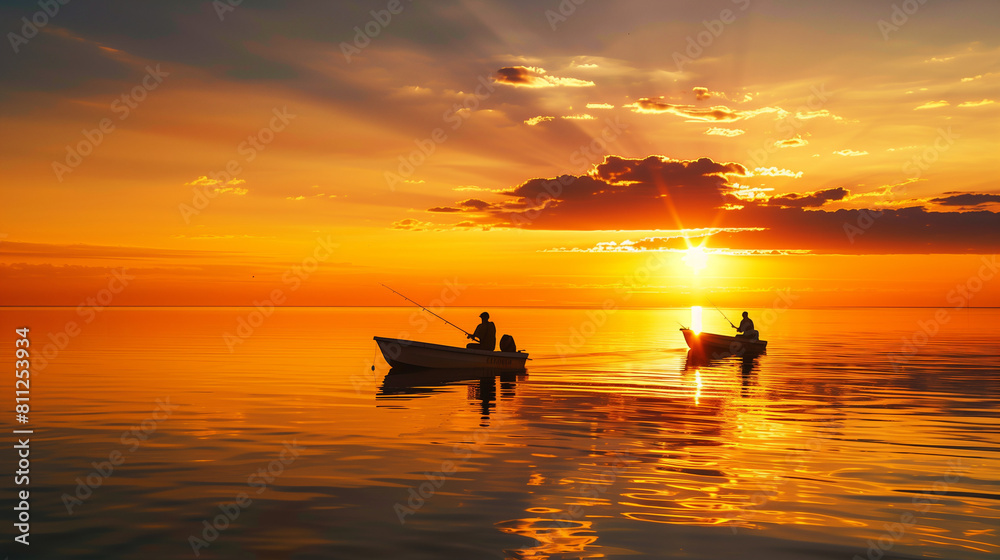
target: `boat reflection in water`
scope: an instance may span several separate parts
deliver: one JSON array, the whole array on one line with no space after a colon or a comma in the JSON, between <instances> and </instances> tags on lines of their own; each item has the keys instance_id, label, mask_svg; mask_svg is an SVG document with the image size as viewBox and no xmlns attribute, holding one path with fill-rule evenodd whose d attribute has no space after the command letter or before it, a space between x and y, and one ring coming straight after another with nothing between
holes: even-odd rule
<instances>
[{"instance_id":1,"label":"boat reflection in water","mask_svg":"<svg viewBox=\"0 0 1000 560\"><path fill-rule=\"evenodd\" d=\"M754 354L748 354L740 355L729 353L717 353L707 356L703 353L692 349L687 352L684 368L684 371L695 370L705 367L721 365L728 361L739 362L744 396L746 395L746 390L752 385L756 385L756 371L759 366L759 361L760 355Z\"/></svg>"},{"instance_id":2,"label":"boat reflection in water","mask_svg":"<svg viewBox=\"0 0 1000 560\"><path fill-rule=\"evenodd\" d=\"M445 391L454 386L464 384L469 387L469 400L479 402L482 419L487 420L494 409L497 399L497 383L499 379L501 398L510 399L514 397L517 382L526 380L527 373L524 369L504 371L477 368L461 369L402 369L392 368L386 375L376 395L376 399L421 398Z\"/></svg>"}]
</instances>

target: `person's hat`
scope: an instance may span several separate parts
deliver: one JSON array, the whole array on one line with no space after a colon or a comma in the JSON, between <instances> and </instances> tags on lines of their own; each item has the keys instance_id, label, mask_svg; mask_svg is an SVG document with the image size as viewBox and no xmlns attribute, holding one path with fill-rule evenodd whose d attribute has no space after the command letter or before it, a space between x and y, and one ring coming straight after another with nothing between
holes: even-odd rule
<instances>
[{"instance_id":1,"label":"person's hat","mask_svg":"<svg viewBox=\"0 0 1000 560\"><path fill-rule=\"evenodd\" d=\"M481 318L485 318L488 319L489 317L489 313L487 312L483 312L479 315Z\"/></svg>"}]
</instances>

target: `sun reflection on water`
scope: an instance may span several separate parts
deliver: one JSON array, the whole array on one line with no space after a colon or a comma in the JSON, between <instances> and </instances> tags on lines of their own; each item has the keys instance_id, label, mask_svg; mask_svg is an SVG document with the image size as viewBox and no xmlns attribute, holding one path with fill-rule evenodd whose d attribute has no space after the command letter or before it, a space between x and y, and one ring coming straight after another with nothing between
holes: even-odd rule
<instances>
[{"instance_id":1,"label":"sun reflection on water","mask_svg":"<svg viewBox=\"0 0 1000 560\"><path fill-rule=\"evenodd\" d=\"M691 306L691 330L695 333L700 333L702 328L702 306Z\"/></svg>"}]
</instances>

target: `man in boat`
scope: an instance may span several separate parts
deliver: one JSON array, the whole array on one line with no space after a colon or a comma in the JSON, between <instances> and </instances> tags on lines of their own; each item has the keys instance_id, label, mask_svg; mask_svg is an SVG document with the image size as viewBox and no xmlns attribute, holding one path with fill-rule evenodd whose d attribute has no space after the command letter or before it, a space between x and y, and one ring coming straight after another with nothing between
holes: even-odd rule
<instances>
[{"instance_id":1,"label":"man in boat","mask_svg":"<svg viewBox=\"0 0 1000 560\"><path fill-rule=\"evenodd\" d=\"M748 317L748 312L744 311L742 314L742 320L738 327L734 327L738 332L736 336L739 338L747 338L753 340L759 339L759 335L758 331L754 329L754 322Z\"/></svg>"},{"instance_id":2,"label":"man in boat","mask_svg":"<svg viewBox=\"0 0 1000 560\"><path fill-rule=\"evenodd\" d=\"M496 327L494 323L489 321L489 315L486 311L480 314L481 322L476 328L473 334L467 336L467 338L479 341L467 344L467 349L477 349L490 351L494 351L496 346Z\"/></svg>"}]
</instances>

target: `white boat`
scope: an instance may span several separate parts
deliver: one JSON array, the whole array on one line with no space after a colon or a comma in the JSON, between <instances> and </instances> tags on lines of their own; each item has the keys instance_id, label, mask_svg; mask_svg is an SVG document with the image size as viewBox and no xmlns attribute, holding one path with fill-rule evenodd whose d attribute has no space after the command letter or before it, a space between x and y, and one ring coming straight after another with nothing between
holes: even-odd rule
<instances>
[{"instance_id":1,"label":"white boat","mask_svg":"<svg viewBox=\"0 0 1000 560\"><path fill-rule=\"evenodd\" d=\"M462 368L504 370L524 370L528 352L499 352L447 346L438 344L374 336L374 338L388 364L394 368L428 368L447 369Z\"/></svg>"}]
</instances>

